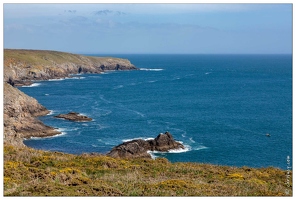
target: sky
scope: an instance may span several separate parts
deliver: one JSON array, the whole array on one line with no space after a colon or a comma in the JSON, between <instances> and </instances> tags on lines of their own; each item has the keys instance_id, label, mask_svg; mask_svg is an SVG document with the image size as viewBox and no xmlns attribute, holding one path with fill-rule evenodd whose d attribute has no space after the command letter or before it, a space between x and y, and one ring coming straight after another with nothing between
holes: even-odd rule
<instances>
[{"instance_id":1,"label":"sky","mask_svg":"<svg viewBox=\"0 0 296 200\"><path fill-rule=\"evenodd\" d=\"M4 48L21 49L33 49L52 50L79 53L129 54L292 54L292 4L187 4L130 4L30 4L13 4L5 3L3 7L3 42Z\"/></svg>"}]
</instances>

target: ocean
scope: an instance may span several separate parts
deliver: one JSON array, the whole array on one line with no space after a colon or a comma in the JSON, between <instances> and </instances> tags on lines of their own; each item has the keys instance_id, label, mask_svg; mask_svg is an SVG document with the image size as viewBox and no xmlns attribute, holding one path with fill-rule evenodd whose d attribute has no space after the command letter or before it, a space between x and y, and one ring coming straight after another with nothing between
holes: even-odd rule
<instances>
[{"instance_id":1,"label":"ocean","mask_svg":"<svg viewBox=\"0 0 296 200\"><path fill-rule=\"evenodd\" d=\"M153 157L164 157L173 162L194 162L233 166L265 167L272 166L286 170L287 164L287 156L292 156L292 55L122 55L110 55L128 59L141 70L131 71L110 71L100 74L86 74L76 75L72 78L60 79L45 81L38 81L29 87L19 87L20 90L35 98L52 113L40 118L45 124L59 129L63 134L52 137L44 138L33 138L23 141L27 146L39 149L77 154L94 152L101 153L106 153L122 142L137 138L155 138L159 133L170 132L176 140L182 142L187 149L180 151L173 151L166 153L152 152ZM54 118L58 114L71 112L78 112L93 118L91 122L75 122Z\"/></svg>"}]
</instances>

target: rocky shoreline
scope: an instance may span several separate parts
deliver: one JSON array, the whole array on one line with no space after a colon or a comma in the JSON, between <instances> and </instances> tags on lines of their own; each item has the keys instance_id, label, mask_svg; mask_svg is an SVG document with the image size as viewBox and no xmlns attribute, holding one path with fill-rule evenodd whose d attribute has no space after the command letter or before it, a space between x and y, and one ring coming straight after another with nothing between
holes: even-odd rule
<instances>
[{"instance_id":1,"label":"rocky shoreline","mask_svg":"<svg viewBox=\"0 0 296 200\"><path fill-rule=\"evenodd\" d=\"M45 115L50 112L36 100L17 89L16 86L31 85L33 81L55 79L68 77L76 73L100 73L106 70L136 70L137 68L126 59L89 57L61 52L25 50L4 50L4 144L8 144L16 146L24 146L23 140L33 137L47 137L56 135L61 133L56 129L44 124L36 117ZM123 143L113 148L107 155L111 157L120 158L137 158L139 157L152 158L148 151L167 151L173 149L185 149L181 143L175 141L170 133L166 132L165 134L159 134L154 140L135 140ZM77 122L91 121L93 119L75 112L70 112L67 114L61 114L54 117Z\"/></svg>"},{"instance_id":2,"label":"rocky shoreline","mask_svg":"<svg viewBox=\"0 0 296 200\"><path fill-rule=\"evenodd\" d=\"M4 113L4 144L11 144L17 146L24 146L23 140L32 137L46 137L55 135L60 133L55 129L49 126L45 125L39 120L36 118L39 116L44 116L50 112L43 106L39 104L37 100L25 94L16 88L7 83L4 82L4 107L3 105Z\"/></svg>"},{"instance_id":3,"label":"rocky shoreline","mask_svg":"<svg viewBox=\"0 0 296 200\"><path fill-rule=\"evenodd\" d=\"M58 79L61 78L71 77L71 74L96 73L100 73L109 70L137 70L137 68L126 59L106 57L100 57L84 56L76 54L67 53L54 51L32 50L22 50L4 49L4 82L6 82L13 86L18 86L29 85L33 83L33 81L40 80Z\"/></svg>"},{"instance_id":4,"label":"rocky shoreline","mask_svg":"<svg viewBox=\"0 0 296 200\"><path fill-rule=\"evenodd\" d=\"M17 146L24 146L23 140L33 137L47 137L59 134L61 133L54 128L43 124L37 117L46 115L50 112L35 99L20 91L16 86L30 85L37 80L44 80L64 78L69 77L73 74L92 73L101 73L107 70L137 70L137 68L126 59L103 57L93 57L54 51L28 50L22 50L4 49L4 81L3 85L4 91L3 107L4 113L4 144L7 144Z\"/></svg>"}]
</instances>

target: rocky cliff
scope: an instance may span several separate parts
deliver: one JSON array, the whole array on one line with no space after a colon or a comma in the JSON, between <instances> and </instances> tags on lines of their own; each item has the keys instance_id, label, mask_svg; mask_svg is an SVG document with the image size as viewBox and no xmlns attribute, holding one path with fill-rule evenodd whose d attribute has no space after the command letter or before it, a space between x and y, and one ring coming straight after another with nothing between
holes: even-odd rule
<instances>
[{"instance_id":1,"label":"rocky cliff","mask_svg":"<svg viewBox=\"0 0 296 200\"><path fill-rule=\"evenodd\" d=\"M36 99L30 97L8 83L4 83L4 137L4 143L7 143L15 145L23 145L22 141L24 138L28 138L33 136L38 137L53 136L60 133L53 128L45 125L35 117L48 114L49 112L46 108L39 104Z\"/></svg>"},{"instance_id":2,"label":"rocky cliff","mask_svg":"<svg viewBox=\"0 0 296 200\"><path fill-rule=\"evenodd\" d=\"M57 78L62 78L67 77L72 74L87 73L98 73L102 72L106 70L133 70L137 69L129 60L125 59L106 57L100 57L84 56L80 55L61 52L54 51L32 50L18 50L4 49L4 81L16 86L21 85L31 84L31 80L45 80Z\"/></svg>"},{"instance_id":3,"label":"rocky cliff","mask_svg":"<svg viewBox=\"0 0 296 200\"><path fill-rule=\"evenodd\" d=\"M17 50L5 49L4 52L4 143L13 145L22 146L24 138L37 137L42 137L51 136L59 133L58 131L51 127L45 125L35 117L49 114L48 110L37 102L37 100L25 94L13 86L17 86L30 84L35 80L44 80L67 77L72 74L83 73L99 73L108 70L133 70L137 68L125 59L115 58L95 57L85 56L61 52L52 51L30 50Z\"/></svg>"}]
</instances>

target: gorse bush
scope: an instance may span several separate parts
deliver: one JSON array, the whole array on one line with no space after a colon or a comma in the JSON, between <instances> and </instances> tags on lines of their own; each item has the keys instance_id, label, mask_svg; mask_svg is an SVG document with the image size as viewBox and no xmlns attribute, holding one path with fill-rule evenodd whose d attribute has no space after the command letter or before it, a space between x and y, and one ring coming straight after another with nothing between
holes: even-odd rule
<instances>
[{"instance_id":1,"label":"gorse bush","mask_svg":"<svg viewBox=\"0 0 296 200\"><path fill-rule=\"evenodd\" d=\"M292 196L292 186L286 185L287 177L285 171L275 168L261 168L257 169L245 167L237 168L238 167L217 166L208 164L186 163L170 163L166 158L159 158L155 160L147 159L115 159L104 155L92 154L73 155L56 152L49 152L31 149L26 147L20 149L13 146L4 145L4 195L7 196Z\"/></svg>"}]
</instances>

